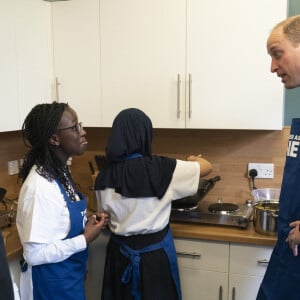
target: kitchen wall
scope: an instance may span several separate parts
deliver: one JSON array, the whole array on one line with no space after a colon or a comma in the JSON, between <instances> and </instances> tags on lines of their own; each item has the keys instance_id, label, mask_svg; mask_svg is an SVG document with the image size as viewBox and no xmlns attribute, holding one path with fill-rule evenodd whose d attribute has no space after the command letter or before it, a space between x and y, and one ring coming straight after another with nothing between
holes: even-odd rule
<instances>
[{"instance_id":1,"label":"kitchen wall","mask_svg":"<svg viewBox=\"0 0 300 300\"><path fill-rule=\"evenodd\" d=\"M257 179L255 183L257 187L280 187L281 185L285 155L290 127L287 127L280 131L225 130L159 129L154 129L153 148L153 153L184 159L191 154L200 154L213 163L213 171L207 178L217 175L221 176L221 181L217 182L214 188L210 191L206 197L207 200L215 200L219 195L225 202L242 202L251 197L250 192L250 182L247 176L247 166L248 162L255 162L274 163L275 167L275 174L274 179ZM88 189L93 183L91 173L87 163L91 160L95 168L94 155L99 154L104 152L106 142L110 132L110 128L87 128L89 145L87 150L83 156L79 157L73 157L71 169L75 180L80 184L82 191L91 198L95 195ZM17 182L17 175L8 175L7 164L8 161L22 158L26 150L23 144L21 133L18 131L10 132L0 133L0 186L7 189L7 197L11 199L16 198L20 187Z\"/></svg>"}]
</instances>

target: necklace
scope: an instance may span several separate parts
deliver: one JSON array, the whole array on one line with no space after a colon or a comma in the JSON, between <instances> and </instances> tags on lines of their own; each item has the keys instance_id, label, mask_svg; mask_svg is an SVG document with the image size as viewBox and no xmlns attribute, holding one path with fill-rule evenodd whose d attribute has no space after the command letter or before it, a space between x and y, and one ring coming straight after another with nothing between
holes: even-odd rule
<instances>
[{"instance_id":1,"label":"necklace","mask_svg":"<svg viewBox=\"0 0 300 300\"><path fill-rule=\"evenodd\" d=\"M69 173L70 172L65 169L62 173L62 178L60 178L60 180L67 194L71 200L72 201L80 201L80 197L79 196L76 192L74 188L73 182L70 177Z\"/></svg>"}]
</instances>

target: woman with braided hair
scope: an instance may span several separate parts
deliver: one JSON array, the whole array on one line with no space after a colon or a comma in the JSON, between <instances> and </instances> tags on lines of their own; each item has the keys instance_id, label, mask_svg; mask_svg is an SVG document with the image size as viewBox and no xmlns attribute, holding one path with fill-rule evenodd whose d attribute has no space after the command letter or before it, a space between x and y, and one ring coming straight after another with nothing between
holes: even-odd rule
<instances>
[{"instance_id":1,"label":"woman with braided hair","mask_svg":"<svg viewBox=\"0 0 300 300\"><path fill-rule=\"evenodd\" d=\"M84 284L84 279L86 271L87 253L87 247L100 233L107 223L108 216L101 212L86 218L86 197L78 191L67 166L67 159L73 155L82 155L86 149L87 143L86 132L78 121L76 112L66 103L54 102L50 104L39 104L34 107L27 116L22 127L24 143L29 149L19 174L22 185L19 197L17 216L17 226L23 249L24 262L22 266L20 289L22 300L35 299L63 300L72 299L81 300L85 299Z\"/></svg>"}]
</instances>

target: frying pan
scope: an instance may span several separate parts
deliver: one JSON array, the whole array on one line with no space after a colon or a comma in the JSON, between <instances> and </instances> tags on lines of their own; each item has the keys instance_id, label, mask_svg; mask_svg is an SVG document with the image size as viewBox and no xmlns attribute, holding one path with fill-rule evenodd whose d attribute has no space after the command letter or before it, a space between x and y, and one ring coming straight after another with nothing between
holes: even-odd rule
<instances>
[{"instance_id":1,"label":"frying pan","mask_svg":"<svg viewBox=\"0 0 300 300\"><path fill-rule=\"evenodd\" d=\"M199 181L198 190L196 194L195 195L179 199L172 201L172 209L187 209L195 207L198 203L208 192L214 186L216 182L220 180L221 178L220 176L216 176L207 180L201 178Z\"/></svg>"}]
</instances>

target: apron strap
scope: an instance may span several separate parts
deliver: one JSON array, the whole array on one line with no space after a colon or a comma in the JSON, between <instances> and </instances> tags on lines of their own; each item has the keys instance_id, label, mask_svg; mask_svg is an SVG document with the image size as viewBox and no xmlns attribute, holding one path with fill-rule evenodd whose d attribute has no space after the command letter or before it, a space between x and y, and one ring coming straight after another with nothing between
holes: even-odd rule
<instances>
[{"instance_id":1,"label":"apron strap","mask_svg":"<svg viewBox=\"0 0 300 300\"><path fill-rule=\"evenodd\" d=\"M127 284L132 280L132 288L131 293L135 300L141 300L140 281L140 274L139 267L141 258L140 254L160 249L164 249L168 256L169 261L171 268L173 280L175 279L175 283L177 290L179 298L180 298L180 291L178 291L178 286L179 282L174 278L173 273L174 269L172 266L169 254L167 250L168 246L169 238L172 237L170 228L163 240L155 244L137 250L133 249L122 242L116 235L112 234L111 239L119 245L121 253L130 260L130 261L122 275L121 279L123 284ZM175 271L179 269L177 269L177 267Z\"/></svg>"}]
</instances>

